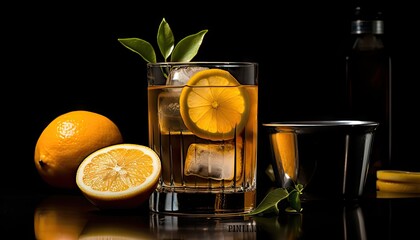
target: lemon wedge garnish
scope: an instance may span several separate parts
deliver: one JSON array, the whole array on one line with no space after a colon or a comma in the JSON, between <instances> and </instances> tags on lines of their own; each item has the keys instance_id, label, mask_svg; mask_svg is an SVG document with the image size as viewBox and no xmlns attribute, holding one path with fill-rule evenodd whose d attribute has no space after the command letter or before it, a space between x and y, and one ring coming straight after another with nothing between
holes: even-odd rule
<instances>
[{"instance_id":1,"label":"lemon wedge garnish","mask_svg":"<svg viewBox=\"0 0 420 240\"><path fill-rule=\"evenodd\" d=\"M399 170L378 170L377 173L377 179L385 181L401 182L414 183L420 184L420 172L401 171Z\"/></svg>"},{"instance_id":2,"label":"lemon wedge garnish","mask_svg":"<svg viewBox=\"0 0 420 240\"><path fill-rule=\"evenodd\" d=\"M377 180L376 185L378 190L381 191L387 192L406 193L420 193L420 184L418 183L397 182L385 181L381 180Z\"/></svg>"},{"instance_id":3,"label":"lemon wedge garnish","mask_svg":"<svg viewBox=\"0 0 420 240\"><path fill-rule=\"evenodd\" d=\"M220 69L207 69L194 74L189 80L183 89L180 96L180 111L182 119L189 130L194 134L201 138L213 140L226 140L233 139L235 135L240 133L243 129L247 121L249 113L249 97L247 92L235 78L227 71Z\"/></svg>"},{"instance_id":4,"label":"lemon wedge garnish","mask_svg":"<svg viewBox=\"0 0 420 240\"><path fill-rule=\"evenodd\" d=\"M387 192L402 193L420 193L420 172L415 172L395 170L377 170L377 177L376 186L379 191Z\"/></svg>"}]
</instances>

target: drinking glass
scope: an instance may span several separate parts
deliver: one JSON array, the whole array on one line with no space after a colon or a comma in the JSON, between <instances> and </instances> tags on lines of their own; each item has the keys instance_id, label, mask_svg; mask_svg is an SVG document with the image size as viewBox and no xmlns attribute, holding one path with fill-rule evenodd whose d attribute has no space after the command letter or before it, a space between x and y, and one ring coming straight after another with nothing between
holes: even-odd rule
<instances>
[{"instance_id":1,"label":"drinking glass","mask_svg":"<svg viewBox=\"0 0 420 240\"><path fill-rule=\"evenodd\" d=\"M149 199L150 210L154 212L189 215L232 215L250 212L256 207L256 191L258 108L258 64L249 62L162 62L160 63L147 63L149 146L157 152L161 160L162 168L160 180L156 189Z\"/></svg>"}]
</instances>

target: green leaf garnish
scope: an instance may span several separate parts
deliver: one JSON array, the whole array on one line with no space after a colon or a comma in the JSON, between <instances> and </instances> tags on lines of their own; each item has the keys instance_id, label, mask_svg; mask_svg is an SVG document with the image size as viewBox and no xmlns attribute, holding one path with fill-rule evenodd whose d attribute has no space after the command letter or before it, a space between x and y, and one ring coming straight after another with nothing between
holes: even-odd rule
<instances>
[{"instance_id":1,"label":"green leaf garnish","mask_svg":"<svg viewBox=\"0 0 420 240\"><path fill-rule=\"evenodd\" d=\"M257 207L256 209L245 215L262 215L266 214L273 213L277 215L279 214L279 210L278 205L282 200L287 199L289 203L289 207L284 210L287 212L302 212L300 197L302 193L303 189L303 184L298 184L293 188L288 189L284 188L277 188L273 190L268 193Z\"/></svg>"},{"instance_id":2,"label":"green leaf garnish","mask_svg":"<svg viewBox=\"0 0 420 240\"><path fill-rule=\"evenodd\" d=\"M192 60L197 53L200 46L201 46L204 36L207 32L209 30L203 30L195 34L191 35L190 35L181 40L175 47L175 48L171 57L171 61L178 62L188 62Z\"/></svg>"},{"instance_id":3,"label":"green leaf garnish","mask_svg":"<svg viewBox=\"0 0 420 240\"><path fill-rule=\"evenodd\" d=\"M304 185L299 184L295 186L295 188L290 191L289 192L288 200L290 207L286 208L286 211L289 212L301 212L302 210L301 206L300 195L302 194L303 186Z\"/></svg>"},{"instance_id":4,"label":"green leaf garnish","mask_svg":"<svg viewBox=\"0 0 420 240\"><path fill-rule=\"evenodd\" d=\"M165 63L170 56L172 62L188 62L192 60L196 55L202 43L204 37L208 30L203 30L195 34L189 35L185 37L175 45L175 39L172 31L169 25L164 18L163 18L159 26L157 34L157 43L162 56ZM139 38L119 38L118 41L124 46L130 50L140 55L146 62L155 63L157 62L156 54L153 46L149 42Z\"/></svg>"},{"instance_id":5,"label":"green leaf garnish","mask_svg":"<svg viewBox=\"0 0 420 240\"><path fill-rule=\"evenodd\" d=\"M265 214L270 213L272 213L279 214L278 203L282 200L287 198L289 194L287 190L284 188L276 188L268 193L257 207L256 209L249 213L249 215L255 215L265 213Z\"/></svg>"},{"instance_id":6,"label":"green leaf garnish","mask_svg":"<svg viewBox=\"0 0 420 240\"><path fill-rule=\"evenodd\" d=\"M147 62L152 62L152 63L156 62L156 55L153 46L148 42L144 40L136 38L126 38L122 39L118 39L118 41L130 50L138 54Z\"/></svg>"},{"instance_id":7,"label":"green leaf garnish","mask_svg":"<svg viewBox=\"0 0 420 240\"><path fill-rule=\"evenodd\" d=\"M165 18L163 18L159 27L157 37L157 42L162 55L164 57L165 63L167 59L171 54L174 47L174 37L171 29L169 25L166 21Z\"/></svg>"}]
</instances>

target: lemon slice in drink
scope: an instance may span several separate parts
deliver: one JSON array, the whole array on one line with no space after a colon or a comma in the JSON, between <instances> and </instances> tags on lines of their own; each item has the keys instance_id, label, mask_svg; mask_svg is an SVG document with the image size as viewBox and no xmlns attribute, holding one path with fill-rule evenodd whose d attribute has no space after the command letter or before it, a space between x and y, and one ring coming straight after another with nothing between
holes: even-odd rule
<instances>
[{"instance_id":1,"label":"lemon slice in drink","mask_svg":"<svg viewBox=\"0 0 420 240\"><path fill-rule=\"evenodd\" d=\"M248 118L249 112L249 97L247 92L233 76L228 71L220 69L207 69L194 74L189 80L183 89L180 96L180 111L182 119L189 130L194 134L201 138L213 140L226 140L233 139L235 135L242 131Z\"/></svg>"}]
</instances>

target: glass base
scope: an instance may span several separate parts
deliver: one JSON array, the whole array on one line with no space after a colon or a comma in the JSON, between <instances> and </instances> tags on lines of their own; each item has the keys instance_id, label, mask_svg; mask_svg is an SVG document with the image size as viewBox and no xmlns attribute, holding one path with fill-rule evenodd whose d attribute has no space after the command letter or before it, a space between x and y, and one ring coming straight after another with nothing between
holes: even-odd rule
<instances>
[{"instance_id":1,"label":"glass base","mask_svg":"<svg viewBox=\"0 0 420 240\"><path fill-rule=\"evenodd\" d=\"M233 216L248 213L256 208L256 191L242 192L216 193L202 192L194 192L196 193L186 192L179 193L177 192L163 192L155 191L151 196L149 200L149 207L152 212L181 215L196 216Z\"/></svg>"}]
</instances>

